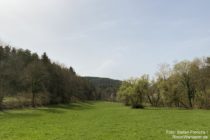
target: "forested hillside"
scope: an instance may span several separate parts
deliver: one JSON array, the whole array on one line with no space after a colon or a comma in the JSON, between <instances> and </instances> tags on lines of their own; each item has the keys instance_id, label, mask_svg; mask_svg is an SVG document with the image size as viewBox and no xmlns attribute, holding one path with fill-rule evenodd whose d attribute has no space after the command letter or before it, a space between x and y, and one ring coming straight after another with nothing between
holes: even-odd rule
<instances>
[{"instance_id":1,"label":"forested hillside","mask_svg":"<svg viewBox=\"0 0 210 140\"><path fill-rule=\"evenodd\" d=\"M70 102L74 100L87 100L94 99L94 87L85 79L77 75L73 68L71 67L68 68L62 65L52 62L45 52L40 58L37 53L33 53L29 50L18 49L7 46L0 46L0 108L9 108L29 106L33 106L51 104L66 103Z\"/></svg>"},{"instance_id":2,"label":"forested hillside","mask_svg":"<svg viewBox=\"0 0 210 140\"><path fill-rule=\"evenodd\" d=\"M92 77L83 77L86 79L95 87L95 95L97 96L95 96L97 100L104 100L115 101L116 97L117 90L118 90L121 84L121 81L120 80L116 80L108 78Z\"/></svg>"}]
</instances>

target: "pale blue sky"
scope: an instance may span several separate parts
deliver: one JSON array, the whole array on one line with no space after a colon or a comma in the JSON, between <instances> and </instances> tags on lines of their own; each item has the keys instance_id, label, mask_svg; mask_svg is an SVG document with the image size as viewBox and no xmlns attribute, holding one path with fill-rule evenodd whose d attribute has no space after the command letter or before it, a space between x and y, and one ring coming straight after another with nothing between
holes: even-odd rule
<instances>
[{"instance_id":1,"label":"pale blue sky","mask_svg":"<svg viewBox=\"0 0 210 140\"><path fill-rule=\"evenodd\" d=\"M16 47L21 48L29 49L40 54L46 52L52 59L68 66L73 66L79 75L107 77L118 79L126 79L130 77L140 76L145 73L153 75L157 70L159 64L164 63L168 63L172 65L176 61L187 59L191 60L196 57L210 56L210 0L0 0L0 39L9 43Z\"/></svg>"}]
</instances>

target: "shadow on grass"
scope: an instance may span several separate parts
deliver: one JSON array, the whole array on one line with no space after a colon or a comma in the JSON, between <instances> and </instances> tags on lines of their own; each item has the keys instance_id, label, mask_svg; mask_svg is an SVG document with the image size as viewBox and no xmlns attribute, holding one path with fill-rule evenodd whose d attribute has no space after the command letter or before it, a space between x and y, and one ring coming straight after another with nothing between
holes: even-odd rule
<instances>
[{"instance_id":1,"label":"shadow on grass","mask_svg":"<svg viewBox=\"0 0 210 140\"><path fill-rule=\"evenodd\" d=\"M93 104L95 103L89 102L79 102L77 103L65 104L53 105L45 106L47 107L30 108L22 110L21 109L15 110L1 110L0 113L0 120L10 118L10 119L17 118L22 118L20 119L28 118L39 117L44 115L45 114L41 112L43 112L57 114L61 114L67 112L69 110L75 110L80 111L94 108Z\"/></svg>"},{"instance_id":2,"label":"shadow on grass","mask_svg":"<svg viewBox=\"0 0 210 140\"><path fill-rule=\"evenodd\" d=\"M79 110L77 111L91 109L93 108L93 103L89 102L79 102L79 103L63 104L54 105L50 105L45 108L38 108L35 110L43 111L49 113L59 114L64 113L68 110Z\"/></svg>"},{"instance_id":3,"label":"shadow on grass","mask_svg":"<svg viewBox=\"0 0 210 140\"><path fill-rule=\"evenodd\" d=\"M47 107L50 109L59 109L74 110L82 110L93 109L94 108L93 103L89 102L81 102L77 103L66 104L52 105Z\"/></svg>"},{"instance_id":4,"label":"shadow on grass","mask_svg":"<svg viewBox=\"0 0 210 140\"><path fill-rule=\"evenodd\" d=\"M63 110L58 109L54 108L37 108L39 109L35 109L37 110L48 113L52 113L57 114L65 113L65 111Z\"/></svg>"},{"instance_id":5,"label":"shadow on grass","mask_svg":"<svg viewBox=\"0 0 210 140\"><path fill-rule=\"evenodd\" d=\"M175 108L171 107L173 108L167 107L147 107L142 110L164 110L162 111L167 110L171 110L169 111L176 110L191 110L193 109L183 108L177 108L173 107Z\"/></svg>"},{"instance_id":6,"label":"shadow on grass","mask_svg":"<svg viewBox=\"0 0 210 140\"><path fill-rule=\"evenodd\" d=\"M16 112L2 111L0 115L0 120L3 119L16 119L20 118L21 119L30 118L42 116L41 115L40 113L28 112Z\"/></svg>"}]
</instances>

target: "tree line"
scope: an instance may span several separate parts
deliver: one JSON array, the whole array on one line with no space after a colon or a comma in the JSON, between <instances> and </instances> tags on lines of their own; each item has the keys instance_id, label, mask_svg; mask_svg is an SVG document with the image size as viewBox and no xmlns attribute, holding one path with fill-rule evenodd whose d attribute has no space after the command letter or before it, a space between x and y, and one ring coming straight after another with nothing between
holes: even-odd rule
<instances>
[{"instance_id":1,"label":"tree line","mask_svg":"<svg viewBox=\"0 0 210 140\"><path fill-rule=\"evenodd\" d=\"M148 75L141 76L143 77L130 79L123 82L118 91L117 96L118 100L122 102L126 105L132 106L134 108L144 108L145 106L166 107L199 108L210 109L210 58L209 57L200 59L195 59L192 61L183 61L176 63L172 68L167 64L161 64L159 70L156 74L156 79L150 80Z\"/></svg>"},{"instance_id":2,"label":"tree line","mask_svg":"<svg viewBox=\"0 0 210 140\"><path fill-rule=\"evenodd\" d=\"M104 78L90 77L82 77L76 74L76 73L72 67L67 68L66 66L53 62L49 59L46 53L44 53L40 56L36 53L32 53L30 50L18 49L8 46L0 46L0 109L5 108L10 108L30 106L34 107L42 105L65 103L69 103L78 100L82 101L89 100L103 100L116 101L116 99L134 108L144 108L145 106L166 107L202 108L210 109L210 57L200 59L196 59L192 61L182 61L175 64L172 68L167 64L162 64L159 69L155 78L151 80L148 75L144 75L139 78L134 78L121 82L121 81Z\"/></svg>"},{"instance_id":3,"label":"tree line","mask_svg":"<svg viewBox=\"0 0 210 140\"><path fill-rule=\"evenodd\" d=\"M75 100L89 100L94 99L95 93L94 86L85 79L77 75L72 67L68 68L60 64L52 62L45 53L40 57L39 55L28 50L18 49L8 46L0 46L0 108L10 107L11 108L18 107L31 106L35 107L39 105L55 104L62 103L68 103Z\"/></svg>"}]
</instances>

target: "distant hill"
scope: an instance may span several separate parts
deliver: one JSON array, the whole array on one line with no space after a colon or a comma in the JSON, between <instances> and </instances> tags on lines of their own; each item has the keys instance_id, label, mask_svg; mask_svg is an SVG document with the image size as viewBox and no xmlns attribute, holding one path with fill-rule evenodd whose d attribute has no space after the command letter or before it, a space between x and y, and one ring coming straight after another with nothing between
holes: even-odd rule
<instances>
[{"instance_id":1,"label":"distant hill","mask_svg":"<svg viewBox=\"0 0 210 140\"><path fill-rule=\"evenodd\" d=\"M118 80L111 79L109 78L93 77L83 77L87 80L94 86L96 91L97 99L104 100L112 100L112 101L116 100L116 95L117 91L120 86L122 81Z\"/></svg>"}]
</instances>

